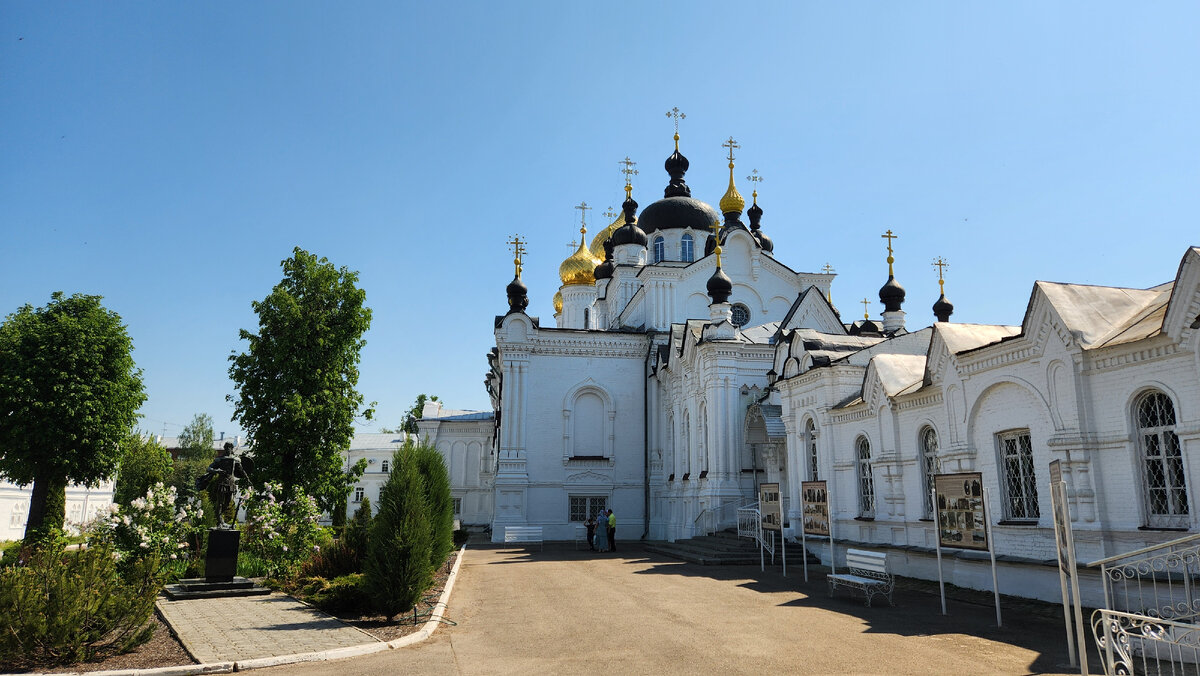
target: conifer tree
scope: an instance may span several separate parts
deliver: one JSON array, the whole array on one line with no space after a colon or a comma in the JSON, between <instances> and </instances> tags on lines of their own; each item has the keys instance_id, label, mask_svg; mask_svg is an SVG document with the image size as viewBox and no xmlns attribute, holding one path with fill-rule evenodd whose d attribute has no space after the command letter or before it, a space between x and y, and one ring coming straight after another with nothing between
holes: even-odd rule
<instances>
[{"instance_id":1,"label":"conifer tree","mask_svg":"<svg viewBox=\"0 0 1200 676\"><path fill-rule=\"evenodd\" d=\"M442 565L454 547L453 538L453 501L449 476L443 457L436 447L426 440L413 444L419 468L425 482L425 497L428 507L431 532L431 555L430 564L435 570Z\"/></svg>"},{"instance_id":2,"label":"conifer tree","mask_svg":"<svg viewBox=\"0 0 1200 676\"><path fill-rule=\"evenodd\" d=\"M432 543L429 515L425 497L425 485L413 449L405 447L393 455L393 470L381 490L377 513L372 522L368 552L364 567L366 591L378 610L390 620L398 614L412 609L423 593L432 584L433 572L430 562Z\"/></svg>"}]
</instances>

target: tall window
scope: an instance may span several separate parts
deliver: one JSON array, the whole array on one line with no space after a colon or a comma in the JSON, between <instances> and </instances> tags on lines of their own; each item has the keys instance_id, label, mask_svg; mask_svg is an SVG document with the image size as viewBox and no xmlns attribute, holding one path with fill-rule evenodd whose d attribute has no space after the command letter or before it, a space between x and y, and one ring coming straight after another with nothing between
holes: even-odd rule
<instances>
[{"instance_id":1,"label":"tall window","mask_svg":"<svg viewBox=\"0 0 1200 676\"><path fill-rule=\"evenodd\" d=\"M381 465L381 473L389 473L389 460L382 460Z\"/></svg>"},{"instance_id":2,"label":"tall window","mask_svg":"<svg viewBox=\"0 0 1200 676\"><path fill-rule=\"evenodd\" d=\"M354 490L354 502L359 504L363 500L365 493L363 486L356 486Z\"/></svg>"},{"instance_id":3,"label":"tall window","mask_svg":"<svg viewBox=\"0 0 1200 676\"><path fill-rule=\"evenodd\" d=\"M924 492L923 501L925 518L932 519L935 514L932 492L934 485L934 476L938 471L938 439L936 431L931 427L927 426L922 429L919 438L920 442Z\"/></svg>"},{"instance_id":4,"label":"tall window","mask_svg":"<svg viewBox=\"0 0 1200 676\"><path fill-rule=\"evenodd\" d=\"M581 496L571 495L569 498L569 522L585 523L589 517L593 517L602 510L606 508L607 500L606 496Z\"/></svg>"},{"instance_id":5,"label":"tall window","mask_svg":"<svg viewBox=\"0 0 1200 676\"><path fill-rule=\"evenodd\" d=\"M1027 520L1036 521L1039 516L1039 510L1031 441L1028 430L1017 430L997 435L1003 478L1002 486L1005 494L1004 507L1004 518L1014 520Z\"/></svg>"},{"instance_id":6,"label":"tall window","mask_svg":"<svg viewBox=\"0 0 1200 676\"><path fill-rule=\"evenodd\" d=\"M692 236L686 233L682 236L681 245L681 260L684 262L694 262L693 240Z\"/></svg>"},{"instance_id":7,"label":"tall window","mask_svg":"<svg viewBox=\"0 0 1200 676\"><path fill-rule=\"evenodd\" d=\"M875 514L875 501L873 477L871 465L871 453L869 443L866 437L859 437L856 443L858 478L859 486L860 516L866 518L873 518Z\"/></svg>"},{"instance_id":8,"label":"tall window","mask_svg":"<svg viewBox=\"0 0 1200 676\"><path fill-rule=\"evenodd\" d=\"M659 236L654 239L653 246L653 262L656 263L661 262L665 257L665 246L664 237Z\"/></svg>"},{"instance_id":9,"label":"tall window","mask_svg":"<svg viewBox=\"0 0 1200 676\"><path fill-rule=\"evenodd\" d=\"M453 503L453 515L457 518L461 517L462 511L462 497L452 497Z\"/></svg>"},{"instance_id":10,"label":"tall window","mask_svg":"<svg viewBox=\"0 0 1200 676\"><path fill-rule=\"evenodd\" d=\"M583 319L583 329L590 329L590 308L584 308Z\"/></svg>"},{"instance_id":11,"label":"tall window","mask_svg":"<svg viewBox=\"0 0 1200 676\"><path fill-rule=\"evenodd\" d=\"M1175 431L1176 418L1172 401L1163 392L1150 392L1139 399L1136 408L1138 438L1143 464L1143 484L1147 515L1147 525L1153 527L1187 527L1189 512L1184 471L1179 440Z\"/></svg>"},{"instance_id":12,"label":"tall window","mask_svg":"<svg viewBox=\"0 0 1200 676\"><path fill-rule=\"evenodd\" d=\"M814 481L819 480L816 431L814 421L809 419L806 423L805 434L805 438L807 445L807 451L809 471L809 480Z\"/></svg>"}]
</instances>

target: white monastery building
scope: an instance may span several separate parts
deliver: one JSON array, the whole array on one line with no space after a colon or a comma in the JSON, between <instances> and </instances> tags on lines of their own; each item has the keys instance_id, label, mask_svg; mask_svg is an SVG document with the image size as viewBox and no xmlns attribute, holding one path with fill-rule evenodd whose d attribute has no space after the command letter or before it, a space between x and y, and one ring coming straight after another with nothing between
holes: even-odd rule
<instances>
[{"instance_id":1,"label":"white monastery building","mask_svg":"<svg viewBox=\"0 0 1200 676\"><path fill-rule=\"evenodd\" d=\"M904 290L891 274L880 290L881 318L846 322L829 301L832 273L795 271L776 257L756 199L748 211L733 181L733 139L729 139L729 186L717 210L691 196L677 134L663 198L638 211L628 179L622 214L561 264L553 327L528 314L527 290L520 277L523 242L514 238L516 275L507 288L509 312L496 318L486 383L494 411L473 413L426 408L419 428L446 454L466 523L491 523L493 540L502 541L506 526L541 526L547 540L572 540L578 526L602 507L615 509L618 540L680 540L734 525L736 509L754 502L758 482L780 482L787 535L799 536L801 481L827 480L838 564L847 545L887 551L892 573L936 580L931 478L936 472L981 471L988 494L1002 593L1058 600L1059 590L1047 473L1050 461L1062 461L1079 561L1085 562L1177 538L1198 529L1192 494L1200 485L1200 248L1187 248L1174 278L1148 290L1036 282L1021 326L956 324L944 293L933 306L933 325L909 327ZM989 558L985 552L946 549L945 580L962 586L991 589ZM1100 592L1094 581L1085 585L1084 602L1096 603ZM828 563L828 540L808 544Z\"/></svg>"}]
</instances>

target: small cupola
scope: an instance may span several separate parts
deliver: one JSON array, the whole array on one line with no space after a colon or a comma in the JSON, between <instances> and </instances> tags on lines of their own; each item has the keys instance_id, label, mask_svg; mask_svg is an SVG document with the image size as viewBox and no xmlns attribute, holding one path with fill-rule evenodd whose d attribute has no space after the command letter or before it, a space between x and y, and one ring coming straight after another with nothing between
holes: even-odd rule
<instances>
[{"instance_id":1,"label":"small cupola","mask_svg":"<svg viewBox=\"0 0 1200 676\"><path fill-rule=\"evenodd\" d=\"M518 312L524 312L528 305L528 287L521 281L522 263L522 257L526 250L524 241L517 235L508 243L513 249L514 255L515 277L505 288L509 306L509 313Z\"/></svg>"},{"instance_id":2,"label":"small cupola","mask_svg":"<svg viewBox=\"0 0 1200 676\"><path fill-rule=\"evenodd\" d=\"M944 269L950 265L943 257L940 256L934 261L933 266L938 268L938 278L940 295L938 299L934 304L932 308L938 322L949 322L955 306L946 299L944 291Z\"/></svg>"}]
</instances>

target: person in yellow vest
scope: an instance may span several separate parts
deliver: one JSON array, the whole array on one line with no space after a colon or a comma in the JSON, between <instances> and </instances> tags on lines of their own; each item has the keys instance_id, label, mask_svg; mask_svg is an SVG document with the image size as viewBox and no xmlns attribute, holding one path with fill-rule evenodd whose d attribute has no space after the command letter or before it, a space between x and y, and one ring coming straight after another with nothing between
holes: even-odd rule
<instances>
[{"instance_id":1,"label":"person in yellow vest","mask_svg":"<svg viewBox=\"0 0 1200 676\"><path fill-rule=\"evenodd\" d=\"M615 541L616 518L612 509L609 509L607 519L607 533L610 550L616 552Z\"/></svg>"}]
</instances>

